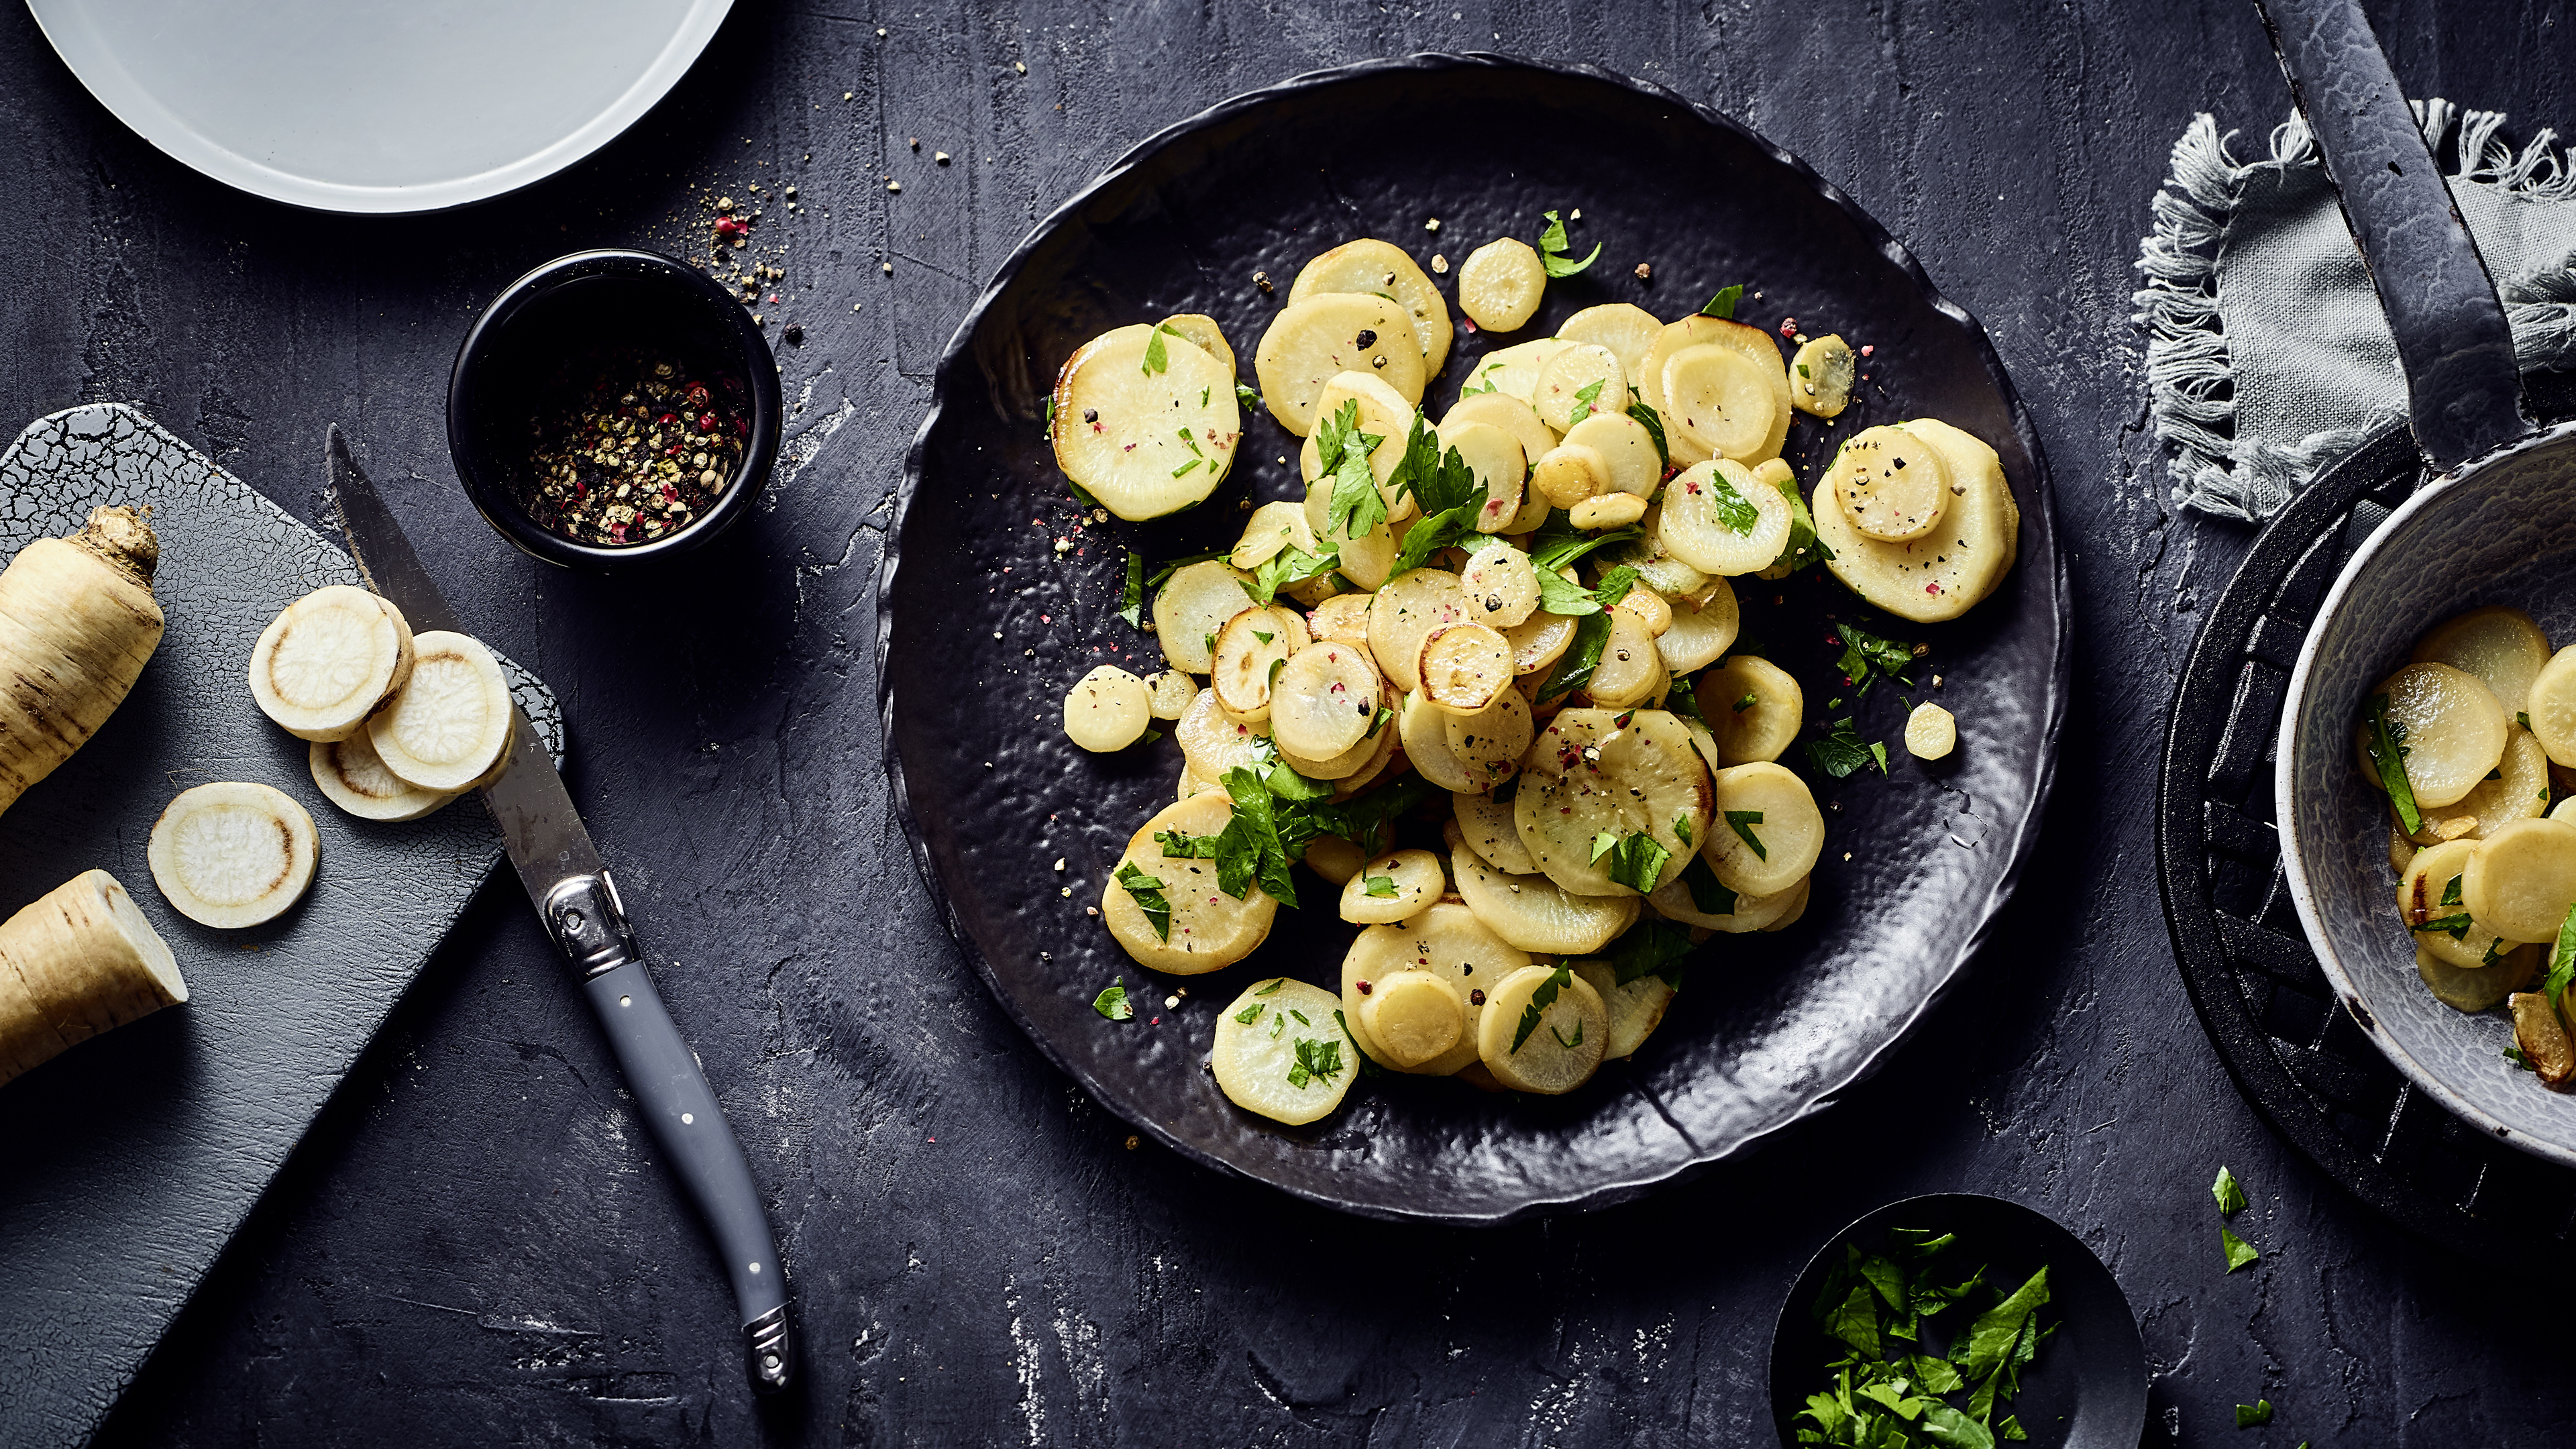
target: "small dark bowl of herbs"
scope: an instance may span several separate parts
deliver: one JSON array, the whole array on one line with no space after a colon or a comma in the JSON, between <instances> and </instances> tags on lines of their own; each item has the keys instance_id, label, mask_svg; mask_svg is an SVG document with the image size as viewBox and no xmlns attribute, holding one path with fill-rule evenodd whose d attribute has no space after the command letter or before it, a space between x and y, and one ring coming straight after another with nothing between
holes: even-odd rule
<instances>
[{"instance_id":1,"label":"small dark bowl of herbs","mask_svg":"<svg viewBox=\"0 0 2576 1449\"><path fill-rule=\"evenodd\" d=\"M2037 1449L2135 1449L2145 1425L2148 1381L2143 1344L2133 1313L2111 1274L2079 1239L2044 1214L2000 1198L1945 1193L1905 1200L1871 1212L1829 1240L1801 1273L1778 1318L1770 1358L1772 1411L1782 1445L1876 1449L1896 1445L1975 1449L2022 1443Z\"/></svg>"},{"instance_id":2,"label":"small dark bowl of herbs","mask_svg":"<svg viewBox=\"0 0 2576 1449\"><path fill-rule=\"evenodd\" d=\"M757 324L721 285L681 261L652 252L602 249L561 256L520 277L498 296L467 334L451 374L447 425L453 465L476 508L514 545L548 563L597 572L678 553L705 544L749 510L776 457L782 416L776 361Z\"/></svg>"}]
</instances>

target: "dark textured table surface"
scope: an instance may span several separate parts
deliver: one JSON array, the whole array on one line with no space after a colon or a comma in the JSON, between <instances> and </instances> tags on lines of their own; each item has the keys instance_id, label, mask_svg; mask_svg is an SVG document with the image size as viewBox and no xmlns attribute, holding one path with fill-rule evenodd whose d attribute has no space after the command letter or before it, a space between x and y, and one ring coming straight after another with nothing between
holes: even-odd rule
<instances>
[{"instance_id":1,"label":"dark textured table surface","mask_svg":"<svg viewBox=\"0 0 2576 1449\"><path fill-rule=\"evenodd\" d=\"M22 250L0 295L0 422L88 400L130 400L306 518L314 512L324 424L343 424L468 617L561 693L576 739L571 781L664 967L660 981L745 1140L803 1305L807 1397L764 1418L745 1396L722 1281L653 1158L579 999L514 888L488 887L128 1395L103 1438L115 1444L1764 1444L1763 1355L1777 1301L1807 1253L1842 1222L1894 1196L1962 1187L2021 1198L2068 1222L2115 1270L2145 1328L2156 1432L2185 1443L2565 1444L2576 1413L2565 1316L2539 1308L2520 1264L2467 1262L2377 1221L2275 1140L2224 1078L2175 977L2153 885L2146 794L2173 672L2247 535L2173 510L2145 423L2130 267L2169 143L2200 108L2259 141L2287 100L2248 5L1980 1L1646 6L1240 4L1089 6L973 0L959 7L742 8L675 94L623 139L552 183L454 216L369 222L310 216L231 194L153 151L91 101L16 7L0 8L0 189L21 218ZM935 921L887 806L875 710L873 589L893 492L936 357L990 272L1035 220L1139 138L1239 89L1371 54L1473 48L1604 65L1702 98L1797 152L1905 239L1939 286L1984 320L2039 423L2074 564L2077 694L2039 864L1970 978L1880 1075L1820 1123L1690 1185L1605 1214L1482 1234L1334 1217L1143 1148L1043 1062L983 991ZM805 329L782 355L793 441L760 511L676 585L641 588L556 575L512 552L467 508L444 456L442 390L455 342L489 294L532 263L585 244L704 245L704 196L768 197L756 243L784 273L765 320ZM2516 134L2576 122L2576 75L2553 6L2412 0L2371 9L2408 92L2512 112ZM2208 1183L2222 1161L2248 1183L2257 1265L2224 1275ZM2230 1407L2261 1395L2279 1417L2239 1442Z\"/></svg>"}]
</instances>

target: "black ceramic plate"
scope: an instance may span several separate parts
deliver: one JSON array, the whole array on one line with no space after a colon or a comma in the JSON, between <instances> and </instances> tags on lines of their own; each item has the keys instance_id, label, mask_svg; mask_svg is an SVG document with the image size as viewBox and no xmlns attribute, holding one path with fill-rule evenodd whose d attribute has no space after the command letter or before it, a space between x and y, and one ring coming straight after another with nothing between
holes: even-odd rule
<instances>
[{"instance_id":1,"label":"black ceramic plate","mask_svg":"<svg viewBox=\"0 0 2576 1449\"><path fill-rule=\"evenodd\" d=\"M904 825L967 953L1042 1050L1113 1112L1182 1153L1316 1201L1372 1216L1484 1222L1618 1201L1709 1164L1828 1105L1905 1033L1980 941L2028 851L2053 761L2065 690L2064 584L2037 440L1983 334L1878 226L1791 156L1667 91L1604 74L1480 56L1421 56L1321 72L1227 102L1149 140L1046 220L1006 264L941 361L932 412L914 445L881 586L879 661L889 767ZM1747 284L1741 317L1771 327L1787 316L1876 349L1846 428L1929 413L1995 445L2022 507L2018 566L1999 593L1956 624L1897 632L1933 645L1915 681L1961 718L1963 751L1936 777L1893 753L1893 778L1816 779L1834 835L1803 922L1777 935L1721 938L1694 968L1669 1020L1640 1053L1564 1100L1489 1098L1451 1081L1364 1079L1341 1111L1312 1128L1288 1130L1234 1109L1202 1066L1217 1010L1254 979L1283 972L1331 986L1351 933L1327 907L1288 913L1250 963L1186 982L1143 974L1087 914L1131 830L1172 797L1180 759L1170 739L1105 758L1079 752L1060 730L1063 691L1097 662L1159 668L1154 642L1116 617L1128 551L1160 559L1231 543L1245 502L1300 495L1292 437L1256 415L1233 477L1206 505L1153 525L1090 524L1070 498L1042 434L1044 396L1065 356L1100 330L1186 311L1215 316L1244 363L1304 259L1338 242L1373 235L1452 262L1497 235L1535 236L1546 208L1578 209L1577 248L1607 244L1591 272L1552 284L1530 338L1587 304L1628 299L1670 318L1693 311L1722 285ZM1813 708L1842 695L1822 613L1856 614L1839 587L1802 580L1743 588L1747 634L1804 681ZM1425 401L1437 414L1492 341L1465 330ZM1900 732L1898 688L1842 705L1874 739ZM1842 432L1800 422L1788 455L1810 477ZM1104 1021L1091 999L1122 976L1140 1005L1134 1021Z\"/></svg>"},{"instance_id":2,"label":"black ceramic plate","mask_svg":"<svg viewBox=\"0 0 2576 1449\"><path fill-rule=\"evenodd\" d=\"M1921 1228L1957 1234L1961 1242L1939 1261L1959 1279L1985 1264L1987 1281L2011 1291L2044 1265L2049 1269L2050 1303L2041 1310L2041 1326L2058 1325L2020 1379L2010 1411L2028 1433L2028 1449L2133 1449L2140 1441L2146 1416L2148 1381L2143 1344L2133 1311L2109 1271L2078 1238L2044 1214L2004 1199L1972 1194L1938 1194L1905 1200L1878 1209L1847 1227L1818 1251L1793 1286L1777 1321L1770 1359L1772 1413L1783 1447L1795 1449L1793 1416L1832 1379L1824 1366L1840 1355L1840 1346L1824 1337L1810 1309L1828 1273L1850 1243L1866 1252L1885 1251L1891 1228ZM1949 1333L1964 1332L1964 1324L1945 1324Z\"/></svg>"}]
</instances>

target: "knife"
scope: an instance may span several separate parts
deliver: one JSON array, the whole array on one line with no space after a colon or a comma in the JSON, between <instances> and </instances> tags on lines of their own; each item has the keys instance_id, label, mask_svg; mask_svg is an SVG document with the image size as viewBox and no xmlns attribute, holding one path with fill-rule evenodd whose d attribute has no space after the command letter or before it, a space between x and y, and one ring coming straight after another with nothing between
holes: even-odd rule
<instances>
[{"instance_id":1,"label":"knife","mask_svg":"<svg viewBox=\"0 0 2576 1449\"><path fill-rule=\"evenodd\" d=\"M618 893L550 757L523 711L513 707L513 756L504 774L480 793L501 831L505 848L549 935L578 975L652 1135L724 1259L741 1317L747 1375L756 1394L779 1393L797 1377L784 1278L760 1198L744 1156L697 1061L656 993ZM334 423L325 444L329 492L357 567L371 588L397 605L415 630L464 631Z\"/></svg>"}]
</instances>

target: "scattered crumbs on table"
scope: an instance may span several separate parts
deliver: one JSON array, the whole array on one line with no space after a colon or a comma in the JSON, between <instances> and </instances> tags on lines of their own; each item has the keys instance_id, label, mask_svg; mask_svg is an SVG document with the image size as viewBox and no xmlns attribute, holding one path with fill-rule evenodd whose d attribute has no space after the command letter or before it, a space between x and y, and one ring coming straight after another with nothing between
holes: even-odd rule
<instances>
[{"instance_id":1,"label":"scattered crumbs on table","mask_svg":"<svg viewBox=\"0 0 2576 1449\"><path fill-rule=\"evenodd\" d=\"M1140 1137L1135 1134L1129 1134L1124 1141L1125 1149L1132 1152L1138 1150L1140 1146Z\"/></svg>"}]
</instances>

